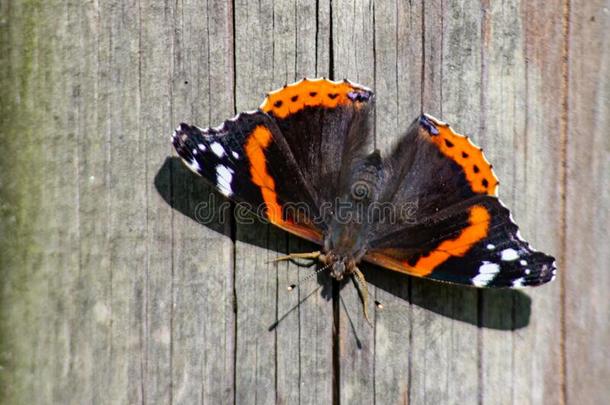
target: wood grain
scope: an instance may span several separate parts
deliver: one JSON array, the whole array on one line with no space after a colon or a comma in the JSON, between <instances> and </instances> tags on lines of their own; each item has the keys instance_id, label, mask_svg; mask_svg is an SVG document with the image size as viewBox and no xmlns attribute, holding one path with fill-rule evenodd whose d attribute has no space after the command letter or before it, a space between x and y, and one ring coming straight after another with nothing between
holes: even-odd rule
<instances>
[{"instance_id":1,"label":"wood grain","mask_svg":"<svg viewBox=\"0 0 610 405\"><path fill-rule=\"evenodd\" d=\"M386 95L377 98L375 118L376 138L376 146L387 154L393 143L421 112L421 96L422 90L421 79L423 50L422 41L423 4L416 2L396 2L375 3L375 22L379 21L384 23L375 25L375 88L377 93ZM410 402L411 376L413 371L412 352L412 328L411 281L408 277L373 268L367 275L370 281L376 285L375 298L383 304L384 309L376 312L375 322L374 381L374 403L406 403Z\"/></svg>"},{"instance_id":2,"label":"wood grain","mask_svg":"<svg viewBox=\"0 0 610 405\"><path fill-rule=\"evenodd\" d=\"M163 188L173 203L187 202L183 210L187 215L173 212L167 214L171 219L171 233L168 238L173 250L171 268L173 275L172 285L171 328L171 384L169 393L173 403L213 402L220 400L232 400L234 393L235 318L233 305L234 265L230 207L222 197L205 187L176 161L157 180L158 188ZM171 99L169 120L165 120L165 126L183 121L197 123L201 126L216 125L232 115L234 110L233 89L233 75L225 73L233 67L232 10L229 4L221 4L212 8L198 1L178 2L176 9L169 3L165 5L164 20L159 22L169 34L169 41L160 48L166 50L164 72L159 74L170 85ZM160 159L168 154L166 149L160 149ZM157 136L162 143L166 138ZM163 106L163 100L157 102Z\"/></svg>"},{"instance_id":3,"label":"wood grain","mask_svg":"<svg viewBox=\"0 0 610 405\"><path fill-rule=\"evenodd\" d=\"M561 103L566 93L562 86L563 40L563 8L560 2L540 4L524 2L509 7L491 2L486 10L483 56L485 92L482 125L488 141L482 146L488 150L501 181L500 196L513 210L513 215L523 234L536 248L552 252L560 252L561 248L561 203L562 176ZM481 297L483 305L481 316L486 321L497 308L510 308L498 322L516 331L509 335L493 329L484 329L480 332L482 398L499 402L538 403L558 403L562 400L560 370L560 342L556 331L561 329L559 314L559 282L525 292L532 301L519 303L514 295L483 292ZM523 316L529 316L527 328L520 328L514 324ZM522 195L538 196L530 199L522 199ZM528 353L537 352L535 359Z\"/></svg>"},{"instance_id":4,"label":"wood grain","mask_svg":"<svg viewBox=\"0 0 610 405\"><path fill-rule=\"evenodd\" d=\"M610 366L609 235L610 143L605 130L610 118L609 46L610 6L606 0L499 1L241 0L219 2L188 0L155 2L110 0L49 2L0 2L0 279L0 400L4 403L288 403L293 404L604 403L609 395ZM282 253L313 251L315 246L236 213L233 206L191 174L173 155L168 135L181 120L202 126L217 125L237 112L257 108L267 91L304 77L345 77L376 89L375 145L385 152L422 110L445 120L483 147L501 182L500 197L510 208L526 240L558 258L560 280L539 288L516 291L483 291L447 286L364 265L371 295L384 304L383 311L370 307L374 326L366 324L354 284L333 284L325 274L288 293L286 286L306 277L314 269L295 262L267 263Z\"/></svg>"},{"instance_id":5,"label":"wood grain","mask_svg":"<svg viewBox=\"0 0 610 405\"><path fill-rule=\"evenodd\" d=\"M336 400L345 404L374 403L374 388L375 366L374 362L375 340L374 330L364 319L361 300L355 287L351 280L340 284L335 283L334 287L341 289L335 298L338 309L338 344L336 348L338 356L338 383ZM374 2L366 0L357 1L332 1L332 44L333 78L338 79L347 78L359 83L374 85ZM369 288L369 293L375 296L375 288ZM369 308L371 315L374 320L373 309Z\"/></svg>"},{"instance_id":6,"label":"wood grain","mask_svg":"<svg viewBox=\"0 0 610 405\"><path fill-rule=\"evenodd\" d=\"M478 345L472 343L477 342L477 291L469 288L453 288L424 280L412 279L412 292L413 317L412 348L411 403L471 403L477 400L478 391L477 358ZM478 139L478 112L480 108L479 90L481 85L480 65L480 5L473 2L440 2L424 2L423 19L423 43L424 57L422 69L423 73L422 110L451 123L458 132L468 132L474 139ZM447 308L449 314L438 314L440 308Z\"/></svg>"},{"instance_id":7,"label":"wood grain","mask_svg":"<svg viewBox=\"0 0 610 405\"><path fill-rule=\"evenodd\" d=\"M269 263L276 256L292 251L315 251L316 247L293 238L271 226L262 226L257 222L252 224L236 223L236 295L237 317L236 366L236 403L330 403L332 399L333 370L332 365L332 303L315 282L311 282L290 293L286 287L307 275L313 269L301 268L289 262ZM305 76L310 77L327 74L328 60L318 58L329 46L321 41L328 36L328 12L314 7L313 3L298 1L274 2L236 1L235 6L235 41L236 106L238 111L254 109L261 103L266 93ZM329 279L319 279L320 285L329 284Z\"/></svg>"},{"instance_id":8,"label":"wood grain","mask_svg":"<svg viewBox=\"0 0 610 405\"><path fill-rule=\"evenodd\" d=\"M564 259L566 270L562 275L564 288L565 394L568 403L603 403L607 400L610 389L607 383L610 379L610 351L608 343L610 339L610 301L607 296L610 286L609 262L610 220L610 139L607 129L610 124L610 42L607 33L610 28L610 3L606 1L574 1L571 5L569 24L569 56L570 66L567 78L569 99L566 108L568 137L567 141L566 242Z\"/></svg>"}]
</instances>

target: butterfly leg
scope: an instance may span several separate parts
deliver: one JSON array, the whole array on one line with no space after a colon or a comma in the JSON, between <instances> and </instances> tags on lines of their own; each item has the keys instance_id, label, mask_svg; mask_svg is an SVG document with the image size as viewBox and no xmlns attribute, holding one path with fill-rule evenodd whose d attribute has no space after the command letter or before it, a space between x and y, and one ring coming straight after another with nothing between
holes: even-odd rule
<instances>
[{"instance_id":1,"label":"butterfly leg","mask_svg":"<svg viewBox=\"0 0 610 405\"><path fill-rule=\"evenodd\" d=\"M366 321L372 326L372 322L370 320L368 313L368 296L369 296L367 283L363 274L360 270L356 267L353 274L354 278L353 279L363 304L363 310Z\"/></svg>"},{"instance_id":2,"label":"butterfly leg","mask_svg":"<svg viewBox=\"0 0 610 405\"><path fill-rule=\"evenodd\" d=\"M301 259L317 259L321 256L321 252L319 251L314 251L316 252L300 253L292 253L290 254L285 256L281 256L270 261L271 262L276 262L300 258Z\"/></svg>"}]
</instances>

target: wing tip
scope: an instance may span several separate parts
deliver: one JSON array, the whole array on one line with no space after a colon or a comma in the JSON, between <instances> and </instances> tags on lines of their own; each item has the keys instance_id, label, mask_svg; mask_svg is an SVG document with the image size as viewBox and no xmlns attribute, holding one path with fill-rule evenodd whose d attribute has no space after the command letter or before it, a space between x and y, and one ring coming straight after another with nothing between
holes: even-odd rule
<instances>
[{"instance_id":1,"label":"wing tip","mask_svg":"<svg viewBox=\"0 0 610 405\"><path fill-rule=\"evenodd\" d=\"M197 143L193 139L197 134L201 134L201 130L198 128L185 123L180 123L173 132L171 140L174 148L178 155L183 161L188 168L196 174L202 175L201 168L196 157L199 153L200 148Z\"/></svg>"},{"instance_id":2,"label":"wing tip","mask_svg":"<svg viewBox=\"0 0 610 405\"><path fill-rule=\"evenodd\" d=\"M482 193L492 196L498 197L499 180L494 171L493 167L484 154L482 148L475 144L469 136L455 132L449 124L427 113L423 113L419 119L420 123L433 138L438 135L450 137L453 140L457 140L464 145L465 148L463 156L449 156L467 171L467 175L473 178L471 183L475 192ZM466 169L465 163L464 159L471 159L475 156L482 160L476 163L484 166L478 168L473 172L471 168ZM481 180L479 176L486 172L487 168L489 176L483 175L482 184L474 182ZM451 155L447 150L445 155ZM444 131L448 131L448 134L443 134ZM441 145L442 152L445 148Z\"/></svg>"}]
</instances>

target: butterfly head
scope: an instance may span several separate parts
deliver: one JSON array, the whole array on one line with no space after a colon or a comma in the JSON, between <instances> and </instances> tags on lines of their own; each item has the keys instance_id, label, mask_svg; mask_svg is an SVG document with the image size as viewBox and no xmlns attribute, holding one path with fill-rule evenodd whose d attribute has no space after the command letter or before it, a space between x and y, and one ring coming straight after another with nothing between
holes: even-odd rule
<instances>
[{"instance_id":1,"label":"butterfly head","mask_svg":"<svg viewBox=\"0 0 610 405\"><path fill-rule=\"evenodd\" d=\"M337 255L331 252L323 256L326 265L330 266L330 272L332 277L339 281L343 279L346 275L350 275L354 272L356 267L356 263L352 257L346 256Z\"/></svg>"}]
</instances>

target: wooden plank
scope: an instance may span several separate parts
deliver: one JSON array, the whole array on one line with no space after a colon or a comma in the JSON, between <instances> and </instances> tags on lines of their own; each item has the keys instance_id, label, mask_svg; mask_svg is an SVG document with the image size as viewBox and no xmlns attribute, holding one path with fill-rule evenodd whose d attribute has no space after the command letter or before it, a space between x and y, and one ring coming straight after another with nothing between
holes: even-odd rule
<instances>
[{"instance_id":1,"label":"wooden plank","mask_svg":"<svg viewBox=\"0 0 610 405\"><path fill-rule=\"evenodd\" d=\"M211 3L189 0L174 2L69 1L63 2L0 2L0 148L0 278L0 400L9 403L194 403L458 403L601 403L607 398L609 326L607 230L610 182L606 125L610 116L609 51L610 6L604 1L445 2L264 0ZM500 195L533 245L558 257L561 282L520 292L478 292L415 279L365 266L371 294L384 303L385 310L373 312L374 328L365 323L359 298L351 282L343 287L334 313L331 283L325 275L290 293L284 287L312 272L293 263L267 264L277 254L312 250L316 247L266 225L232 224L231 207L170 156L169 132L180 121L214 126L238 111L256 108L266 91L298 78L330 75L357 81L376 89L375 144L385 151L421 110L440 116L483 146L501 181Z\"/></svg>"},{"instance_id":2,"label":"wooden plank","mask_svg":"<svg viewBox=\"0 0 610 405\"><path fill-rule=\"evenodd\" d=\"M484 81L482 126L488 151L501 182L500 197L510 207L523 235L535 246L549 253L560 253L559 235L561 207L552 201L559 201L557 193L561 186L561 167L556 163L562 160L560 147L549 147L549 133L558 133L561 110L558 105L545 105L548 96L560 101L563 96L561 87L543 88L547 83L561 83L561 68L544 69L545 66L562 66L562 8L559 2L550 7L522 3L510 5L490 1L484 10L483 39L483 69ZM559 329L558 305L559 284L552 284L537 289L525 290L521 293L508 293L484 292L482 296L481 320L482 324L491 322L498 325L498 329L486 328L481 331L481 398L504 403L520 403L559 402L561 393L557 388L559 381L559 373L544 373L550 369L559 370L558 352L560 343L553 332ZM532 27L543 27L545 31L532 33ZM529 355L533 350L537 353L536 361ZM546 45L536 44L533 40L544 41ZM516 329L509 335L504 329ZM548 48L551 52L539 52Z\"/></svg>"},{"instance_id":3,"label":"wooden plank","mask_svg":"<svg viewBox=\"0 0 610 405\"><path fill-rule=\"evenodd\" d=\"M64 79L71 88L71 97L58 104L66 103L73 116L73 122L63 122L60 131L74 131L75 160L78 200L73 212L78 223L79 241L79 268L73 286L64 285L64 289L73 292L68 299L74 308L69 327L70 341L79 343L73 345L67 361L73 364L67 377L68 383L64 386L65 402L98 402L106 398L111 374L107 371L111 366L111 323L109 306L111 273L109 265L108 213L109 209L107 173L108 167L108 138L99 133L106 123L99 120L98 112L99 104L105 102L99 91L100 68L98 48L100 32L96 5L79 2L69 2L64 11L70 31L62 42L68 44L72 52L62 55L62 62L57 61L58 66L75 64L70 73L65 73ZM71 42L71 38L81 38L78 44Z\"/></svg>"},{"instance_id":4,"label":"wooden plank","mask_svg":"<svg viewBox=\"0 0 610 405\"><path fill-rule=\"evenodd\" d=\"M31 79L40 79L48 70L39 68L34 61L39 57L44 60L49 60L51 55L47 47L44 53L35 46L42 32L34 23L36 13L41 11L38 3L11 9L9 15L16 19L6 30L7 37L13 41L15 48L6 49L3 55L7 55L8 63L3 58L3 63L14 69L3 82L3 94L7 95L7 105L3 109L3 143L8 152L13 152L12 158L3 158L3 170L13 166L14 173L22 173L28 181L24 184L10 181L3 188L3 209L11 222L2 223L12 229L16 240L27 245L24 251L28 253L20 258L17 248L12 256L9 251L3 262L3 274L6 278L8 287L3 287L3 318L8 324L3 327L3 350L5 361L13 366L14 374L7 378L7 397L24 400L34 399L23 390L35 381L36 377L48 377L50 370L39 370L37 374L28 371L46 352L40 351L33 352L29 347L41 336L37 328L28 328L27 324L21 325L14 316L20 315L33 324L35 316L28 314L28 308L44 310L42 302L47 294L44 275L40 270L40 260L51 250L39 245L40 232L46 233L47 221L30 222L30 218L37 219L40 215L44 177L47 162L39 158L39 164L28 174L26 165L27 157L32 158L39 155L44 146L35 142L39 136L29 126L37 119L43 118L47 115L35 109L48 106L48 99L25 103L20 100L29 98L38 88L27 85ZM26 293L14 315L4 309L10 304L5 300L17 298L11 290L17 287ZM41 396L50 400L52 396L52 383L39 384ZM22 141L26 140L32 143L22 149L13 139L17 138ZM13 126L9 121L20 118L27 120L24 124L17 123ZM20 39L19 35L26 30L31 34L29 38ZM10 234L3 232L3 245ZM31 281L31 293L25 281ZM35 114L36 119L30 119L28 113ZM50 91L52 86L40 84ZM52 363L50 357L42 360ZM15 329L5 329L9 325ZM48 326L44 320L38 320ZM14 118L7 115L14 114Z\"/></svg>"},{"instance_id":5,"label":"wooden plank","mask_svg":"<svg viewBox=\"0 0 610 405\"><path fill-rule=\"evenodd\" d=\"M412 279L413 328L412 343L412 369L410 403L476 403L478 394L477 358L477 291L469 288L444 285L426 280ZM449 122L459 132L465 132L477 139L480 104L479 95L481 83L480 70L480 6L474 2L425 2L423 11L424 21L423 46L424 52L422 110Z\"/></svg>"},{"instance_id":6,"label":"wooden plank","mask_svg":"<svg viewBox=\"0 0 610 405\"><path fill-rule=\"evenodd\" d=\"M141 132L141 123L139 117L141 102L139 40L141 25L139 6L134 2L106 2L100 4L99 17L102 34L100 41L100 62L105 74L99 88L105 103L100 106L99 115L103 124L100 129L107 141L107 163L105 175L108 189L108 251L109 293L107 302L109 329L109 363L114 369L106 382L108 399L113 402L139 402L144 400L143 379L143 326L145 278L147 257L146 244L146 198L147 179L144 165L133 165L134 157L143 156L146 147Z\"/></svg>"},{"instance_id":7,"label":"wooden plank","mask_svg":"<svg viewBox=\"0 0 610 405\"><path fill-rule=\"evenodd\" d=\"M278 281L277 314L279 321L277 329L277 403L301 403L308 404L331 403L333 377L332 352L333 315L330 294L325 294L331 284L327 275L321 275L315 279L305 283L295 291L287 293L286 286L307 276L314 268L299 267L288 262L285 270L280 266L277 273ZM283 4L274 4L274 32L275 42L280 45L285 44L287 49L282 52L275 52L274 75L276 79L285 77L286 82L297 80L303 77L316 77L327 74L328 68L328 60L318 56L328 48L328 42L316 36L329 36L328 18L322 8L327 9L325 4L305 1L296 1ZM319 247L302 241L295 237L287 236L286 252L306 252L318 250Z\"/></svg>"},{"instance_id":8,"label":"wooden plank","mask_svg":"<svg viewBox=\"0 0 610 405\"><path fill-rule=\"evenodd\" d=\"M561 101L565 99L565 84L562 74L565 59L563 25L564 1L546 2L525 2L522 11L523 24L526 28L525 40L526 78L526 126L523 132L517 134L515 144L524 148L514 158L517 166L523 165L521 178L515 178L515 218L521 226L523 235L537 248L561 258L561 219L563 214L561 205L562 181L562 161L566 158L562 154L561 140L563 136ZM514 358L513 395L516 401L526 403L558 403L562 400L561 385L561 343L557 338L560 327L560 283L554 283L536 289L523 291L531 298L531 314L527 328L519 329L515 335L513 353ZM558 261L561 273L562 262Z\"/></svg>"},{"instance_id":9,"label":"wooden plank","mask_svg":"<svg viewBox=\"0 0 610 405\"><path fill-rule=\"evenodd\" d=\"M38 313L42 320L42 327L34 332L35 340L41 343L34 351L33 383L38 386L43 401L66 402L71 396L72 387L67 378L72 377L80 380L75 368L65 366L66 358L70 357L70 345L78 320L73 312L78 306L75 298L53 294L53 290L74 290L78 273L78 220L74 214L79 204L76 165L78 158L75 140L77 115L71 106L78 96L78 88L75 77L79 67L75 59L78 49L66 39L77 32L74 15L75 3L60 6L42 3L35 13L57 15L62 16L62 23L55 27L45 23L38 32L39 38L50 36L47 49L36 52L42 59L34 62L41 78L46 74L54 78L47 84L42 84L41 88L31 87L31 98L36 97L39 91L47 91L39 108L45 106L46 110L41 118L41 122L48 122L52 117L56 118L46 128L47 134L35 133L32 141L37 142L36 138L41 137L42 148L41 152L42 178L43 184L41 198L45 203L40 206L40 214L43 218L38 234L40 245L41 261L36 271L41 277L44 288L39 296L41 307ZM45 66L45 62L54 65L56 60L65 57L69 58L56 66ZM70 77L66 80L60 80L64 74ZM65 378L57 378L63 373L67 374ZM57 316L58 312L64 315Z\"/></svg>"},{"instance_id":10,"label":"wooden plank","mask_svg":"<svg viewBox=\"0 0 610 405\"><path fill-rule=\"evenodd\" d=\"M486 3L482 11L482 40L481 47L483 88L481 94L481 143L500 180L499 197L510 208L524 233L529 237L529 229L522 222L522 214L530 201L517 193L524 189L528 174L526 147L522 137L526 130L526 89L525 32L520 13L522 6L519 2L508 4L492 1ZM521 333L528 333L520 330L529 321L530 303L525 295L513 292L484 291L481 295L480 319L482 324L493 323L499 327L481 329L479 337L480 351L480 396L483 400L501 403L513 403L516 397L525 402L531 390L514 392L514 369L516 360L512 354L515 346L515 334L508 332L515 328ZM521 325L515 325L515 316L521 316L525 319ZM520 307L515 301L524 297L526 305Z\"/></svg>"},{"instance_id":11,"label":"wooden plank","mask_svg":"<svg viewBox=\"0 0 610 405\"><path fill-rule=\"evenodd\" d=\"M234 396L234 344L235 324L233 302L233 269L234 265L230 206L226 201L176 160L168 164L168 170L163 172L165 193L169 193L175 207L179 207L180 214L175 213L172 223L173 273L172 355L171 359L172 373L171 400L176 403L231 401ZM177 2L177 8L166 24L173 27L173 43L166 45L174 50L167 58L171 61L171 128L181 122L189 122L201 126L217 125L233 115L233 39L232 10L230 4L223 3L211 8L198 1Z\"/></svg>"},{"instance_id":12,"label":"wooden plank","mask_svg":"<svg viewBox=\"0 0 610 405\"><path fill-rule=\"evenodd\" d=\"M320 274L315 281L306 282L296 291L299 304L298 310L299 326L298 355L292 350L280 350L279 359L289 365L298 359L299 365L298 390L298 403L305 404L331 403L333 399L334 372L333 363L333 309L331 283L328 274ZM296 49L295 80L304 77L319 77L327 75L329 70L330 28L330 6L328 0L314 2L299 0L296 3ZM287 246L289 252L303 252L315 250L319 248L290 235ZM297 272L298 278L303 280L313 269L302 268L289 264L286 274ZM293 309L280 301L279 306L283 310L277 314L283 316ZM283 289L289 280L280 274L280 289Z\"/></svg>"},{"instance_id":13,"label":"wooden plank","mask_svg":"<svg viewBox=\"0 0 610 405\"><path fill-rule=\"evenodd\" d=\"M277 403L299 403L300 379L301 369L298 359L300 355L300 319L299 293L308 291L305 287L296 293L287 291L287 286L296 283L299 277L299 271L297 267L288 262L280 265L270 265L271 269L275 270L276 296L266 298L274 301L275 319L282 318L273 331L265 330L266 335L275 335L275 370L276 374L275 391ZM272 21L273 48L271 64L273 86L268 91L279 87L296 79L297 71L296 67L299 51L296 38L299 33L306 38L301 38L300 45L305 45L301 60L301 69L306 72L311 71L315 60L311 47L312 43L307 44L302 40L313 39L315 31L305 31L299 28L297 9L301 8L301 24L315 23L315 12L298 7L296 2L273 2ZM295 237L290 250L288 236L282 232L272 232L277 240L277 246L287 252L298 251L302 247L309 251L317 250L317 247L310 247L305 243L299 243ZM260 293L256 291L247 291L255 299ZM320 338L328 342L330 337L314 336L313 339ZM302 309L305 309L309 303L305 302Z\"/></svg>"},{"instance_id":14,"label":"wooden plank","mask_svg":"<svg viewBox=\"0 0 610 405\"><path fill-rule=\"evenodd\" d=\"M312 245L299 242L271 226L263 226L259 223L251 225L236 223L236 278L235 282L237 305L236 390L238 403L296 403L328 403L332 399L332 302L320 296L320 291L309 284L299 291L288 293L286 286L296 282L301 274L307 274L290 263L272 264L267 262L279 253L302 249L315 250ZM313 7L311 2L260 2L237 1L235 5L236 63L236 108L240 111L253 109L260 104L266 92L298 79L301 75L318 76L318 69L325 69L326 62L317 58L324 54L325 45L318 45L328 29L324 18L324 12ZM299 301L309 297L299 306Z\"/></svg>"},{"instance_id":15,"label":"wooden plank","mask_svg":"<svg viewBox=\"0 0 610 405\"><path fill-rule=\"evenodd\" d=\"M34 23L33 7L13 7L9 9L7 4L2 3L2 16L12 17L12 22L2 26L2 51L0 55L2 62L2 89L2 148L15 158L9 160L3 157L0 162L3 173L23 173L18 177L14 175L3 179L0 190L2 199L2 231L0 235L3 253L0 257L3 278L1 302L2 320L2 368L12 371L6 375L3 371L2 397L14 401L25 401L33 399L26 389L34 377L27 373L33 363L29 347L36 341L33 331L18 321L26 314L29 305L33 306L37 304L36 296L30 290L43 291L40 276L36 277L33 256L39 255L39 245L35 239L38 223L29 219L37 219L41 198L43 165L38 165L28 172L27 160L40 154L41 145L33 142L35 135L32 130L33 121L42 115L35 110L44 103L32 99L27 85L29 80L39 77L40 73L33 62L37 54L36 42L39 34ZM30 140L29 147L22 148L15 139ZM30 36L26 38L20 34L28 29Z\"/></svg>"},{"instance_id":16,"label":"wooden plank","mask_svg":"<svg viewBox=\"0 0 610 405\"><path fill-rule=\"evenodd\" d=\"M276 319L277 279L277 268L267 262L274 257L273 250L285 250L284 239L280 233L268 227L263 227L259 224L245 225L236 223L235 257L235 283L237 319L235 388L237 403L250 403L263 404L276 402L276 360L275 333L268 330ZM249 110L258 105L266 92L273 87L273 2L265 1L255 5L247 1L235 1L235 98L237 111Z\"/></svg>"},{"instance_id":17,"label":"wooden plank","mask_svg":"<svg viewBox=\"0 0 610 405\"><path fill-rule=\"evenodd\" d=\"M375 109L376 147L388 154L392 145L421 112L421 102L422 84L421 80L423 48L422 39L423 6L420 2L391 1L375 3L375 39L375 89L377 97ZM412 310L410 302L411 278L394 272L373 268L370 273L368 281L376 286L375 298L383 304L384 309L376 312L375 322L374 375L374 403L385 404L409 403L410 379L413 365L411 361Z\"/></svg>"},{"instance_id":18,"label":"wooden plank","mask_svg":"<svg viewBox=\"0 0 610 405\"><path fill-rule=\"evenodd\" d=\"M2 150L2 231L2 304L2 395L8 402L64 402L69 396L67 375L73 375L68 358L70 354L71 328L77 307L64 292L73 290L78 271L78 223L73 213L78 206L76 177L75 132L73 125L67 130L67 124L74 124L75 115L68 105L74 94L73 82L62 80L63 74L75 74L77 63L55 64L65 55L75 55L75 48L61 39L69 37L74 28L65 18L60 25L51 25L39 18L43 15L63 16L67 9L38 2L3 6L2 43Z\"/></svg>"},{"instance_id":19,"label":"wooden plank","mask_svg":"<svg viewBox=\"0 0 610 405\"><path fill-rule=\"evenodd\" d=\"M360 298L351 280L342 283L338 299L339 315L338 344L339 355L338 370L338 399L340 403L359 404L369 404L374 402L375 354L375 329L368 325L364 317ZM332 58L333 68L332 75L338 79L346 78L373 88L375 84L374 41L374 5L373 1L332 1ZM375 288L370 284L369 293L375 297ZM371 306L371 316L373 323L375 316Z\"/></svg>"},{"instance_id":20,"label":"wooden plank","mask_svg":"<svg viewBox=\"0 0 610 405\"><path fill-rule=\"evenodd\" d=\"M610 140L607 129L610 124L610 42L608 34L610 27L610 5L608 1L599 0L595 1L573 1L570 5L569 36L569 84L567 159L567 226L565 232L565 270L562 275L565 288L565 377L566 403L607 403L610 377L610 324L610 301L608 295L610 284L608 265L610 258L609 240L610 172Z\"/></svg>"},{"instance_id":21,"label":"wooden plank","mask_svg":"<svg viewBox=\"0 0 610 405\"><path fill-rule=\"evenodd\" d=\"M144 170L146 216L144 234L144 243L146 248L145 277L142 291L141 348L141 364L139 372L142 379L142 402L168 403L173 400L173 348L174 292L175 270L172 266L172 215L171 208L153 186L160 163L172 148L168 144L168 134L172 127L167 125L172 113L171 107L172 85L173 15L172 2L143 2L138 5L140 16L139 41L139 90L140 104L138 114L143 153L146 158Z\"/></svg>"}]
</instances>

